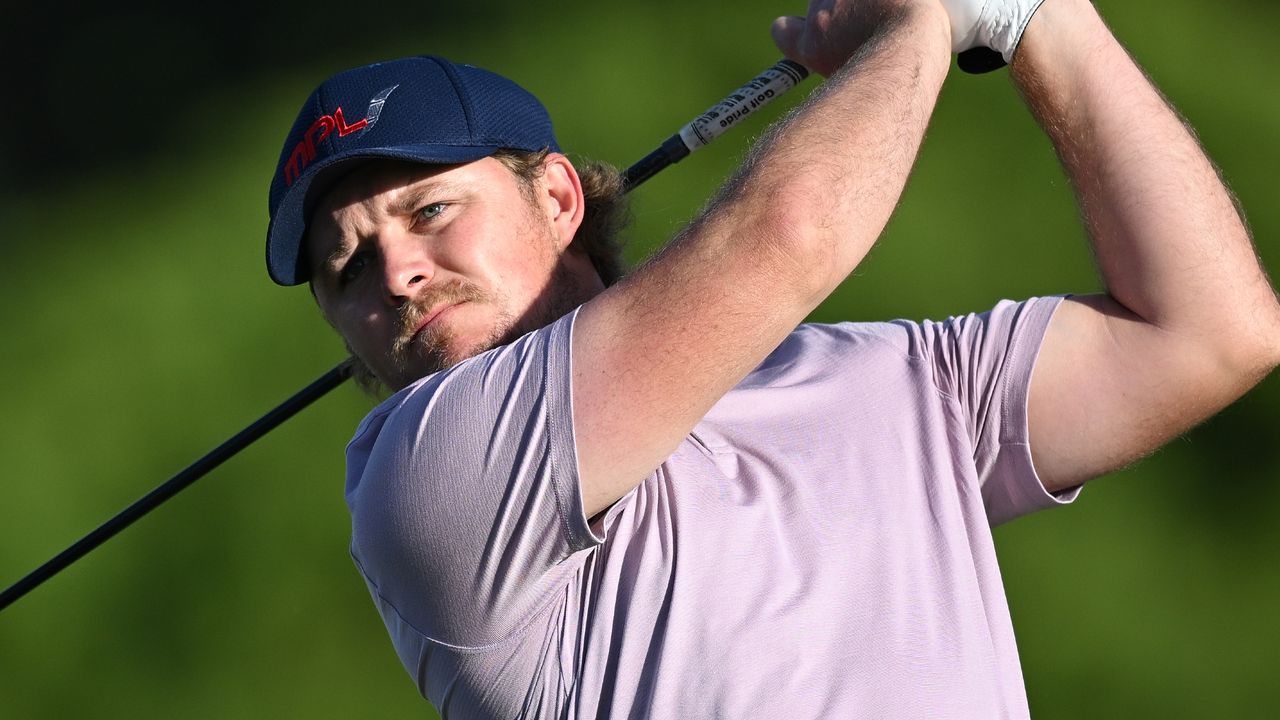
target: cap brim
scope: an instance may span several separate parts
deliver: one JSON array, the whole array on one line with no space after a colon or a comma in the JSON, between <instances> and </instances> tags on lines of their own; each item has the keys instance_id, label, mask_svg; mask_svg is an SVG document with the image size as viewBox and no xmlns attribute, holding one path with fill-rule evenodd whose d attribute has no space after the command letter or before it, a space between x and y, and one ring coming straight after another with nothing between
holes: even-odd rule
<instances>
[{"instance_id":1,"label":"cap brim","mask_svg":"<svg viewBox=\"0 0 1280 720\"><path fill-rule=\"evenodd\" d=\"M311 207L307 200L318 200L318 193L331 189L344 173L335 173L338 167L353 164L357 161L375 159L395 159L427 164L458 164L474 161L491 155L501 149L497 146L404 145L370 149L359 149L327 157L311 166L289 187L269 225L266 258L270 277L277 284L287 286L302 284L310 279L303 246Z\"/></svg>"}]
</instances>

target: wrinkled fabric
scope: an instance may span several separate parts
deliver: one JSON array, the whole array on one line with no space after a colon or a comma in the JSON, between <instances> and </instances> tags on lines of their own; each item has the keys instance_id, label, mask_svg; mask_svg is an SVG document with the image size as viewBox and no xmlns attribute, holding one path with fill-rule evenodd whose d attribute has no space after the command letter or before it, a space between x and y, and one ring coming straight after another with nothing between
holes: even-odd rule
<instances>
[{"instance_id":1,"label":"wrinkled fabric","mask_svg":"<svg viewBox=\"0 0 1280 720\"><path fill-rule=\"evenodd\" d=\"M347 501L354 521L351 550L405 668L444 718L1024 718L1028 713L1018 654L989 528L1019 515L1072 501L1078 491L1049 495L1035 474L1028 445L1026 401L1030 377L1045 328L1060 298L1038 298L943 321L802 325L739 385L723 397L663 464L594 522L583 516L573 432L571 349L574 315L406 388L369 413L348 448Z\"/></svg>"}]
</instances>

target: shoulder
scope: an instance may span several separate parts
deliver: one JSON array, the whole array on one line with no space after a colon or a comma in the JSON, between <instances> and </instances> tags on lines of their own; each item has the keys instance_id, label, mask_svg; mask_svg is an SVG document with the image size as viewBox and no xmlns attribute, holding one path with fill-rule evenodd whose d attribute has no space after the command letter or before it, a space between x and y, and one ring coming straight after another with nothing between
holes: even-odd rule
<instances>
[{"instance_id":1,"label":"shoulder","mask_svg":"<svg viewBox=\"0 0 1280 720\"><path fill-rule=\"evenodd\" d=\"M921 320L897 319L880 322L846 322L829 325L809 324L801 326L788 340L794 340L799 348L843 347L853 345L864 346L878 344L910 358L926 358L932 356L945 341L972 335L1011 335L1027 330L1043 330L1063 296L1032 297L1021 301L1001 299L988 310L947 316L940 320L925 319Z\"/></svg>"},{"instance_id":2,"label":"shoulder","mask_svg":"<svg viewBox=\"0 0 1280 720\"><path fill-rule=\"evenodd\" d=\"M459 455L475 455L496 439L489 430L501 424L525 425L528 419L547 417L549 402L568 410L569 345L574 312L551 324L526 334L515 341L470 358L449 369L426 376L392 395L368 413L359 425L346 450L348 497L373 458L387 461L410 453L420 458L426 453L436 460L457 460Z\"/></svg>"},{"instance_id":3,"label":"shoulder","mask_svg":"<svg viewBox=\"0 0 1280 720\"><path fill-rule=\"evenodd\" d=\"M1003 354L1001 350L1025 335L1040 337L1061 297L1033 297L1024 301L1001 300L987 311L947 316L940 320L897 319L871 322L807 323L799 326L752 372L740 387L786 384L831 375L859 384L876 381L879 373L895 374L908 367L931 368L930 376L974 357Z\"/></svg>"},{"instance_id":4,"label":"shoulder","mask_svg":"<svg viewBox=\"0 0 1280 720\"><path fill-rule=\"evenodd\" d=\"M820 362L838 358L842 363L857 358L873 360L879 357L888 360L904 360L917 359L927 354L927 347L922 341L926 329L932 323L901 319L882 321L850 321L835 323L805 323L796 328L761 365L761 369L774 368L800 363Z\"/></svg>"}]
</instances>

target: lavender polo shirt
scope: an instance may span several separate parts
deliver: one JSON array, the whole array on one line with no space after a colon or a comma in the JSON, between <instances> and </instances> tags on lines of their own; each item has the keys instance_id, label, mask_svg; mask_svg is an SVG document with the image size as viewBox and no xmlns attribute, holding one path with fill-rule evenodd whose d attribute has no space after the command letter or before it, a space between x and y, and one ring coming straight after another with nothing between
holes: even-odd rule
<instances>
[{"instance_id":1,"label":"lavender polo shirt","mask_svg":"<svg viewBox=\"0 0 1280 720\"><path fill-rule=\"evenodd\" d=\"M1020 718L1029 716L1016 645L992 541L990 526L1075 497L1045 493L1032 467L1025 409L1030 376L1045 328L1060 298L1040 298L942 322L803 325L714 407L661 466L593 523L584 517L578 482L571 403L571 334L575 315L409 386L369 413L348 448L347 499L354 523L351 550L403 663L419 688L445 718Z\"/></svg>"}]
</instances>

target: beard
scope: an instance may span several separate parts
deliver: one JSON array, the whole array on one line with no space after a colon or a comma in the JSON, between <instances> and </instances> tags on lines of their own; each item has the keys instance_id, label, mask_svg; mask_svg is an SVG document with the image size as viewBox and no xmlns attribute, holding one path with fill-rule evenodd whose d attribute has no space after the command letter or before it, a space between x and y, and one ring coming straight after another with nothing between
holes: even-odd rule
<instances>
[{"instance_id":1,"label":"beard","mask_svg":"<svg viewBox=\"0 0 1280 720\"><path fill-rule=\"evenodd\" d=\"M456 279L427 290L399 309L396 331L389 354L389 367L381 373L374 373L366 362L355 370L356 379L368 389L374 379L395 392L421 378L451 367L493 348L509 344L526 334L549 325L592 297L595 291L562 262L557 261L542 291L523 314L515 315L509 311L508 297L499 290L489 291L467 280ZM466 344L450 328L430 326L418 333L417 329L432 308L473 302L498 309L489 328L478 340Z\"/></svg>"},{"instance_id":2,"label":"beard","mask_svg":"<svg viewBox=\"0 0 1280 720\"><path fill-rule=\"evenodd\" d=\"M393 374L402 379L401 386L406 385L419 377L450 367L479 352L459 346L457 336L444 327L427 327L418 332L418 328L432 308L468 303L481 303L503 308L499 298L468 281L459 279L429 289L399 309L396 332L391 348L390 357ZM487 336L477 343L487 349L511 322L508 312L500 312Z\"/></svg>"}]
</instances>

